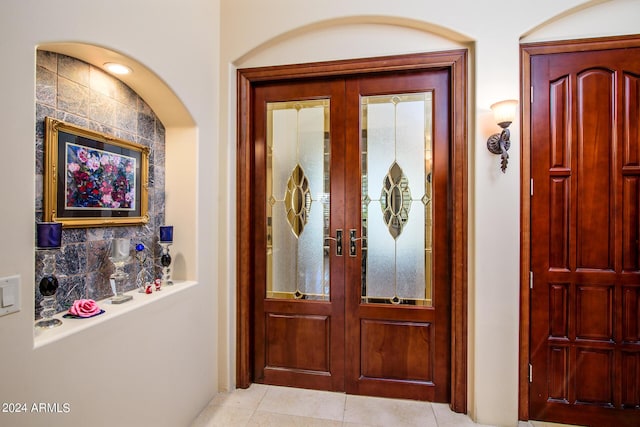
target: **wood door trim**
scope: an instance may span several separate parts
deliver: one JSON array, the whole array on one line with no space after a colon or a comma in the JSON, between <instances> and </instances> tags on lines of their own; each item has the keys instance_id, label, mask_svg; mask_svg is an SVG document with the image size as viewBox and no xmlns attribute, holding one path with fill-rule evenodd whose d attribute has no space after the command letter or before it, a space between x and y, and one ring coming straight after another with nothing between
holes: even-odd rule
<instances>
[{"instance_id":1,"label":"wood door trim","mask_svg":"<svg viewBox=\"0 0 640 427\"><path fill-rule=\"evenodd\" d=\"M530 197L531 177L531 73L530 65L532 56L562 53L617 49L635 47L640 47L640 36L618 36L609 37L548 42L526 43L520 45L521 93L521 173L520 228L520 324L519 379L519 420L529 420L529 386L530 322L530 277L531 238L530 233L531 211Z\"/></svg>"},{"instance_id":2,"label":"wood door trim","mask_svg":"<svg viewBox=\"0 0 640 427\"><path fill-rule=\"evenodd\" d=\"M467 413L467 234L468 210L467 92L467 49L441 52L325 62L242 69L237 71L237 231L237 356L236 385L242 389L251 385L252 358L251 329L252 309L253 257L251 245L252 228L251 224L252 176L253 166L252 162L251 97L252 86L260 82L378 73L438 69L448 69L451 74L451 174L453 198L453 216L451 305L451 392L450 407L457 412Z\"/></svg>"}]
</instances>

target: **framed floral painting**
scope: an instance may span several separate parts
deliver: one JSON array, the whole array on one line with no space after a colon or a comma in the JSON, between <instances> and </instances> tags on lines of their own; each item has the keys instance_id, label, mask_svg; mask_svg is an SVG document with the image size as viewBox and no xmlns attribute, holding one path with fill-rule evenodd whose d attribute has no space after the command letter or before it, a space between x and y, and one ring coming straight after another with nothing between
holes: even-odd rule
<instances>
[{"instance_id":1,"label":"framed floral painting","mask_svg":"<svg viewBox=\"0 0 640 427\"><path fill-rule=\"evenodd\" d=\"M149 148L145 146L86 129L48 117L45 117L44 221L60 221L64 227L88 227L144 224L148 222L147 206L148 167Z\"/></svg>"}]
</instances>

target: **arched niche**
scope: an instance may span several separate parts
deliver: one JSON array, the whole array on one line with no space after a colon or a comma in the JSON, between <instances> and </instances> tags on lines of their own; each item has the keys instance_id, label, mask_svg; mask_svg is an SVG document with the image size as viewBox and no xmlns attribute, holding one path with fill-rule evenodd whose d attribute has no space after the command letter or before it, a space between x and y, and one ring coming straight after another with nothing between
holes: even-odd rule
<instances>
[{"instance_id":1,"label":"arched niche","mask_svg":"<svg viewBox=\"0 0 640 427\"><path fill-rule=\"evenodd\" d=\"M165 127L165 223L174 225L175 229L174 243L171 250L173 259L173 277L180 280L196 280L196 199L197 177L196 173L197 131L195 122L189 111L171 88L155 73L137 60L113 50L98 46L82 43L62 42L64 43L43 43L37 46L38 49L62 54L79 59L94 66L104 69L104 63L115 62L128 66L134 71L130 74L116 77L144 99Z\"/></svg>"}]
</instances>

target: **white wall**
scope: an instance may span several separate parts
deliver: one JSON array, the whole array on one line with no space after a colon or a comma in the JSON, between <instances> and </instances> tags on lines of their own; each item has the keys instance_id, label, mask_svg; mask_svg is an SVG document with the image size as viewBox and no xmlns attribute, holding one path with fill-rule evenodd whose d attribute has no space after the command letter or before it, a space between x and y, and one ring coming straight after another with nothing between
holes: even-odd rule
<instances>
[{"instance_id":1,"label":"white wall","mask_svg":"<svg viewBox=\"0 0 640 427\"><path fill-rule=\"evenodd\" d=\"M518 399L519 235L520 124L511 126L512 145L507 173L503 175L499 169L499 158L485 150L487 136L499 129L492 122L488 106L499 100L520 97L519 44L522 37L534 40L640 33L640 2L636 0L593 1L569 0L518 1L498 0L475 1L471 0L411 0L387 2L366 0L307 2L295 0L222 0L220 81L222 94L226 96L221 105L220 134L227 163L220 173L222 179L235 183L235 68L452 49L461 46L470 47L469 185L469 409L472 417L482 423L508 426L516 424ZM228 310L221 315L220 335L228 344L231 356L225 361L221 355L221 383L232 386L234 381L235 317L234 286L230 285L220 296L228 302ZM227 269L220 283L235 283L234 242L235 214L232 210L226 220L224 238L228 243L221 262ZM231 193L227 199L232 207L236 201Z\"/></svg>"},{"instance_id":2,"label":"white wall","mask_svg":"<svg viewBox=\"0 0 640 427\"><path fill-rule=\"evenodd\" d=\"M0 18L0 53L3 65L0 81L0 114L5 122L1 141L3 165L0 169L0 277L17 274L21 277L22 310L0 318L0 402L25 402L30 411L32 403L69 403L69 414L0 414L0 425L23 426L134 426L153 425L174 427L188 425L218 389L217 298L217 198L219 190L214 172L218 157L217 116L217 94L219 5L217 0L113 0L108 2L5 0ZM151 96L147 99L167 128L168 157L177 151L181 154L167 160L167 218L178 222L188 217L192 228L181 236L185 260L182 274L200 282L198 286L34 350L33 330L34 312L34 200L35 52L38 45L56 42L75 42L106 47L151 69L170 95ZM145 81L137 82L140 94L151 93ZM176 195L181 186L188 191Z\"/></svg>"}]
</instances>

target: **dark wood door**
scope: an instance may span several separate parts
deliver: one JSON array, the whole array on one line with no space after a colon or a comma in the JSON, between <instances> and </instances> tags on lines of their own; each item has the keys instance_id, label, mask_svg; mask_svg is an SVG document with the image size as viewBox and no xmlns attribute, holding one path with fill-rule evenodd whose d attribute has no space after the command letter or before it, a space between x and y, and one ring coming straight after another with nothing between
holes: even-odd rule
<instances>
[{"instance_id":1,"label":"dark wood door","mask_svg":"<svg viewBox=\"0 0 640 427\"><path fill-rule=\"evenodd\" d=\"M347 82L347 122L353 125L347 127L346 224L350 230L356 230L355 254L346 260L346 351L348 355L346 388L349 393L408 398L445 402L449 400L450 380L450 213L449 73L444 70L393 76L383 76L352 79ZM413 120L423 113L428 116L424 122L418 121L425 131L412 133ZM395 183L399 192L389 191ZM415 143L416 147L409 151L406 147ZM387 117L391 123L387 128L384 122Z\"/></svg>"},{"instance_id":2,"label":"dark wood door","mask_svg":"<svg viewBox=\"0 0 640 427\"><path fill-rule=\"evenodd\" d=\"M396 73L364 78L352 77L257 84L253 90L253 188L252 213L254 300L253 368L255 382L375 395L447 402L450 397L450 329L452 193L450 189L450 90L449 69Z\"/></svg>"},{"instance_id":3,"label":"dark wood door","mask_svg":"<svg viewBox=\"0 0 640 427\"><path fill-rule=\"evenodd\" d=\"M253 121L254 135L254 158L252 186L253 198L252 202L254 299L254 381L272 384L340 391L344 390L344 257L338 250L336 238L340 230L344 230L344 81L309 82L299 83L272 83L254 87Z\"/></svg>"},{"instance_id":4,"label":"dark wood door","mask_svg":"<svg viewBox=\"0 0 640 427\"><path fill-rule=\"evenodd\" d=\"M592 426L640 426L640 133L640 49L618 49L605 51L579 52L532 56L531 153L531 267L532 273L530 355L531 368L530 399L530 418L534 419Z\"/></svg>"}]
</instances>

